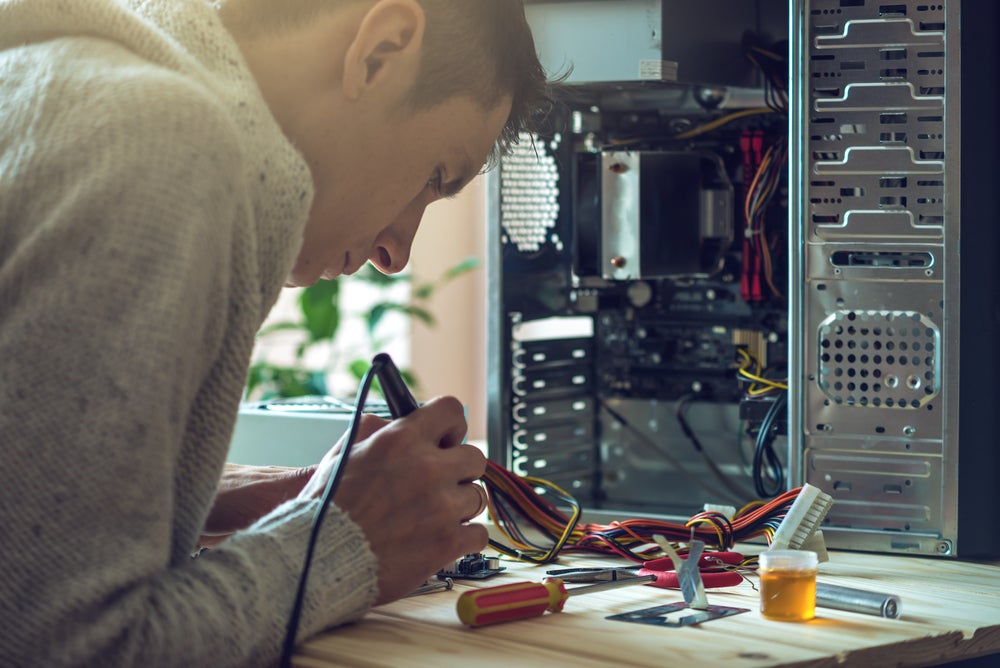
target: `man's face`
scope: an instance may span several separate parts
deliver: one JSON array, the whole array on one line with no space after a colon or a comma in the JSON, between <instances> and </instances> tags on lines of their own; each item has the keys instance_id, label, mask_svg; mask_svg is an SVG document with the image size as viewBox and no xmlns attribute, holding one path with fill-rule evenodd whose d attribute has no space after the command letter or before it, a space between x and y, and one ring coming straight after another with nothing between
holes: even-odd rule
<instances>
[{"instance_id":1,"label":"man's face","mask_svg":"<svg viewBox=\"0 0 1000 668\"><path fill-rule=\"evenodd\" d=\"M354 273L368 261L385 274L399 272L407 264L413 239L426 206L435 201L455 194L480 172L510 112L510 98L502 100L493 110L485 110L469 97L454 97L430 109L354 119L349 125L339 127L317 126L299 146L312 170L317 194L304 233L304 241L287 284L306 287L319 279Z\"/></svg>"}]
</instances>

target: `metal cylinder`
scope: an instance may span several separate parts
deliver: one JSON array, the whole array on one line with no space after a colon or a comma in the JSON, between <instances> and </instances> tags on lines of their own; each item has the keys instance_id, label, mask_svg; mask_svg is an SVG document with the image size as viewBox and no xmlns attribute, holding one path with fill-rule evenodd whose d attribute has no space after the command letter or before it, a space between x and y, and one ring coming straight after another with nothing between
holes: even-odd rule
<instances>
[{"instance_id":1,"label":"metal cylinder","mask_svg":"<svg viewBox=\"0 0 1000 668\"><path fill-rule=\"evenodd\" d=\"M901 602L898 596L872 591L851 588L818 582L816 586L816 606L855 612L890 618L898 618L901 613Z\"/></svg>"}]
</instances>

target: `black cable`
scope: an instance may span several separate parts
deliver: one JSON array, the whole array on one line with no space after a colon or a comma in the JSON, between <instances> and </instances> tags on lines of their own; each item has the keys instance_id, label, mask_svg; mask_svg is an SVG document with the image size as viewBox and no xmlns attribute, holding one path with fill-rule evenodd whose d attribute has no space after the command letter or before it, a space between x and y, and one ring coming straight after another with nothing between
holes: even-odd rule
<instances>
[{"instance_id":1,"label":"black cable","mask_svg":"<svg viewBox=\"0 0 1000 668\"><path fill-rule=\"evenodd\" d=\"M691 395L686 395L677 402L675 414L677 420L682 431L694 448L696 452L703 453L703 447L701 443L687 421L685 411L688 404L694 397Z\"/></svg>"},{"instance_id":2,"label":"black cable","mask_svg":"<svg viewBox=\"0 0 1000 668\"><path fill-rule=\"evenodd\" d=\"M761 498L771 498L783 492L785 484L785 478L783 466L773 447L776 436L775 422L786 407L787 399L787 392L782 392L772 404L765 415L757 432L753 463L753 478L755 490ZM773 484L769 489L764 478L764 471L765 465L770 475Z\"/></svg>"},{"instance_id":3,"label":"black cable","mask_svg":"<svg viewBox=\"0 0 1000 668\"><path fill-rule=\"evenodd\" d=\"M493 476L498 470L515 489L527 484L511 472L496 466L494 470L488 470L483 479L491 500L491 517L495 525L515 540L533 548L535 553L518 548L507 546L494 539L489 539L489 545L501 553L530 563L547 564L556 559L572 537L572 532L579 523L582 512L580 504L573 496L566 493L549 481L533 478L527 489L522 489L522 500L532 505L528 509L506 491L505 486L493 480ZM552 505L542 500L540 493L532 488L540 488L569 506L571 514L568 518ZM518 524L518 518L525 520L543 537L552 541L551 545L541 545L531 540ZM538 515L546 515L557 524L565 524L555 535L541 520L537 519Z\"/></svg>"},{"instance_id":4,"label":"black cable","mask_svg":"<svg viewBox=\"0 0 1000 668\"><path fill-rule=\"evenodd\" d=\"M680 473L696 484L712 494L719 494L721 490L710 485L699 475L695 475L688 470L679 459L670 452L667 446L663 445L634 425L623 416L612 408L605 400L599 398L599 406L624 428L630 433L636 436L643 442L647 444ZM745 503L745 493L728 489L726 490L731 496L730 500L740 504ZM708 459L705 453L701 451L703 458ZM696 449L700 446L700 441L695 445Z\"/></svg>"},{"instance_id":5,"label":"black cable","mask_svg":"<svg viewBox=\"0 0 1000 668\"><path fill-rule=\"evenodd\" d=\"M279 665L283 668L289 668L294 650L298 625L304 603L306 586L319 531L327 509L339 484L345 465L358 434L361 417L374 375L384 363L377 357L365 375L359 388L349 429L342 451L335 464L313 518L304 561L292 610L288 622Z\"/></svg>"},{"instance_id":6,"label":"black cable","mask_svg":"<svg viewBox=\"0 0 1000 668\"><path fill-rule=\"evenodd\" d=\"M686 414L687 407L694 398L694 395L686 395L678 401L675 414L682 431L702 458L709 469L720 483L738 500L741 505L753 498L749 494L727 476L710 456L705 452L701 443L687 419Z\"/></svg>"}]
</instances>

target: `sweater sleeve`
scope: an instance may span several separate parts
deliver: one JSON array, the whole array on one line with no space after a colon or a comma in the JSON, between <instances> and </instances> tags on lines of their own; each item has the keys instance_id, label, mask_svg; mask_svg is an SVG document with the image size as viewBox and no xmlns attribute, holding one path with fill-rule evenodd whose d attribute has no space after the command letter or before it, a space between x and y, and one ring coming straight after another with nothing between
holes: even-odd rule
<instances>
[{"instance_id":1,"label":"sweater sleeve","mask_svg":"<svg viewBox=\"0 0 1000 668\"><path fill-rule=\"evenodd\" d=\"M251 259L257 255L252 208L238 134L211 95L195 82L142 62L112 44L78 37L0 54L0 262L0 523L6 534L0 542L0 624L0 665L228 666L268 664L278 657L316 502L292 501L216 550L196 559L177 556L203 520L223 462L232 415L227 415L202 444L192 426L197 403L211 395L234 411L260 306ZM375 560L360 528L332 507L320 538L299 638L361 616L376 597Z\"/></svg>"}]
</instances>

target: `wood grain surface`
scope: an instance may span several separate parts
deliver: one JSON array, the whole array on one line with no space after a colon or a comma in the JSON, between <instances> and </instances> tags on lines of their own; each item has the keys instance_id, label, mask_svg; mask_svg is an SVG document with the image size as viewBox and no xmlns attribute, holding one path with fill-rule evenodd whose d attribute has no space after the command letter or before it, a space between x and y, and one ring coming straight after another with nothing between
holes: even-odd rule
<instances>
[{"instance_id":1,"label":"wood grain surface","mask_svg":"<svg viewBox=\"0 0 1000 668\"><path fill-rule=\"evenodd\" d=\"M684 600L679 591L637 586L569 598L563 612L476 629L464 628L454 611L457 598L466 588L542 579L548 569L579 565L625 564L599 558L575 557L545 568L505 561L506 573L484 581L457 581L455 589L409 598L372 610L361 622L328 631L301 646L293 665L303 668L342 666L374 667L563 666L589 667L624 666L659 668L667 666L724 665L728 668L771 666L839 667L844 666L928 666L1000 652L1000 564L832 551L829 561L820 566L819 581L894 594L902 598L901 617L896 620L818 607L816 619L803 623L776 622L761 617L755 574L736 587L708 590L709 604L747 608L749 612L696 625L676 628L606 620L607 616Z\"/></svg>"}]
</instances>

